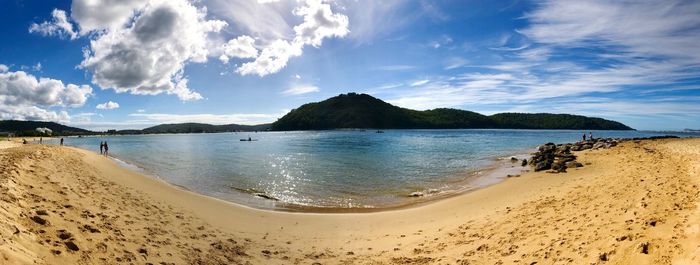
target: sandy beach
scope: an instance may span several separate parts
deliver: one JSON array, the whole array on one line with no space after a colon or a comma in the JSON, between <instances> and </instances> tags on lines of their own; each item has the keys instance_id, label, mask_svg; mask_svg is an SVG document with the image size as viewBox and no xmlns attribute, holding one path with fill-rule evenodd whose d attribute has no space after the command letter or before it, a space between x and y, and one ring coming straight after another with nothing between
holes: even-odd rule
<instances>
[{"instance_id":1,"label":"sandy beach","mask_svg":"<svg viewBox=\"0 0 700 265\"><path fill-rule=\"evenodd\" d=\"M81 149L4 141L0 145L0 264L452 264L700 264L700 139L670 139L624 143L611 149L589 150L575 153L584 167L558 174L530 172L489 187L416 207L382 212L332 214L279 212L254 209L193 193L122 167L112 160Z\"/></svg>"}]
</instances>

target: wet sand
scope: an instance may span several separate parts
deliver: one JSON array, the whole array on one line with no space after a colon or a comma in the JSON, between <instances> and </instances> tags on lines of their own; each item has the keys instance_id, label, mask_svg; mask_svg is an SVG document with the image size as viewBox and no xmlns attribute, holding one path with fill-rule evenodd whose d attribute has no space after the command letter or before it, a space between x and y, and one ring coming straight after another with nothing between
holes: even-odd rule
<instances>
[{"instance_id":1,"label":"wet sand","mask_svg":"<svg viewBox=\"0 0 700 265\"><path fill-rule=\"evenodd\" d=\"M611 149L577 152L578 161L588 165L564 174L527 173L492 186L420 206L383 212L334 214L320 213L294 213L259 210L192 193L122 167L112 160L87 151L72 148L31 144L0 150L0 263L5 264L161 264L386 264L492 264L496 263L539 264L608 264L700 264L700 189L700 138L633 142L628 142Z\"/></svg>"}]
</instances>

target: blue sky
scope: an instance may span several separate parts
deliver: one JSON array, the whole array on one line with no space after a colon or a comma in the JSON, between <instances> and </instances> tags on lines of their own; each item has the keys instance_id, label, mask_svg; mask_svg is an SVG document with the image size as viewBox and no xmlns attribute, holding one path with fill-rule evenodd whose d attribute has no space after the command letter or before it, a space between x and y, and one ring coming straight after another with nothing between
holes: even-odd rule
<instances>
[{"instance_id":1,"label":"blue sky","mask_svg":"<svg viewBox=\"0 0 700 265\"><path fill-rule=\"evenodd\" d=\"M141 128L160 123L191 122L255 124L274 121L296 106L348 92L368 93L393 104L414 109L446 107L465 109L487 114L502 112L536 112L569 113L615 119L638 129L667 129L700 128L700 1L436 1L206 0L108 0L38 1L2 0L0 59L0 119L50 120L92 129Z\"/></svg>"}]
</instances>

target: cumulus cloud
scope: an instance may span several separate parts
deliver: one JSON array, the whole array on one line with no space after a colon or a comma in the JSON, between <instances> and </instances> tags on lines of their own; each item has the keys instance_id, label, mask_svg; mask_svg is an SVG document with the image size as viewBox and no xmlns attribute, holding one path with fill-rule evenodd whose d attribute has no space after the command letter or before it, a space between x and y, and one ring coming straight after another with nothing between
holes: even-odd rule
<instances>
[{"instance_id":1,"label":"cumulus cloud","mask_svg":"<svg viewBox=\"0 0 700 265\"><path fill-rule=\"evenodd\" d=\"M323 39L331 37L343 37L348 34L348 17L342 14L333 13L330 5L320 0L307 0L304 6L294 9L293 14L303 18L303 23L294 27L295 37L291 40L287 40L279 39L273 42L263 49L259 56L254 61L243 64L235 71L242 75L255 74L261 77L270 74L275 73L284 68L291 57L300 56L304 45L310 45L314 47L320 47L322 43Z\"/></svg>"},{"instance_id":2,"label":"cumulus cloud","mask_svg":"<svg viewBox=\"0 0 700 265\"><path fill-rule=\"evenodd\" d=\"M116 109L120 107L121 106L117 103L112 101L110 101L96 105L96 107L97 109L108 110Z\"/></svg>"},{"instance_id":3,"label":"cumulus cloud","mask_svg":"<svg viewBox=\"0 0 700 265\"><path fill-rule=\"evenodd\" d=\"M291 57L300 56L302 53L302 46L295 42L291 42L284 40L276 40L262 50L259 56L252 62L244 63L235 71L242 75L256 74L262 77L263 76L277 72L284 68Z\"/></svg>"},{"instance_id":4,"label":"cumulus cloud","mask_svg":"<svg viewBox=\"0 0 700 265\"><path fill-rule=\"evenodd\" d=\"M348 32L348 17L342 14L332 12L330 4L326 4L321 0L307 0L306 5L295 9L294 14L303 18L304 22L294 27L296 35L295 41L318 47L322 44L323 39L329 37L344 37Z\"/></svg>"},{"instance_id":5,"label":"cumulus cloud","mask_svg":"<svg viewBox=\"0 0 700 265\"><path fill-rule=\"evenodd\" d=\"M118 92L129 92L133 94L144 94L153 95L162 93L175 94L182 100L192 100L203 99L200 94L189 89L183 70L184 66L190 62L202 63L207 61L208 52L207 45L207 33L220 31L227 23L219 20L205 20L206 9L199 9L186 0L160 1L152 0L140 9L132 24L127 27L108 30L91 41L89 50L80 66L93 73L93 83L104 89L111 88Z\"/></svg>"},{"instance_id":6,"label":"cumulus cloud","mask_svg":"<svg viewBox=\"0 0 700 265\"><path fill-rule=\"evenodd\" d=\"M113 30L118 29L129 23L136 11L144 7L150 1L146 0L73 0L71 6L71 18L79 24L80 33L84 35L93 31L106 30Z\"/></svg>"},{"instance_id":7,"label":"cumulus cloud","mask_svg":"<svg viewBox=\"0 0 700 265\"><path fill-rule=\"evenodd\" d=\"M30 25L29 32L32 33L38 33L45 36L69 37L70 39L74 39L78 37L78 33L74 31L73 26L70 21L69 21L65 11L57 9L52 10L52 20L43 22L41 24L33 23Z\"/></svg>"},{"instance_id":8,"label":"cumulus cloud","mask_svg":"<svg viewBox=\"0 0 700 265\"><path fill-rule=\"evenodd\" d=\"M0 67L0 116L4 119L56 120L61 121L69 118L68 114L64 111L58 112L47 110L47 108L54 107L78 107L84 105L88 98L92 92L92 87L85 85L65 84L59 80L48 78L38 78L23 71L8 71L7 67Z\"/></svg>"},{"instance_id":9,"label":"cumulus cloud","mask_svg":"<svg viewBox=\"0 0 700 265\"><path fill-rule=\"evenodd\" d=\"M300 95L309 93L318 92L321 90L317 87L312 85L300 85L298 86L294 86L288 89L283 91L282 94L287 95Z\"/></svg>"},{"instance_id":10,"label":"cumulus cloud","mask_svg":"<svg viewBox=\"0 0 700 265\"><path fill-rule=\"evenodd\" d=\"M254 45L255 41L252 37L243 35L230 40L223 45L223 54L219 58L223 63L228 63L230 57L241 58L254 58L258 56L258 51Z\"/></svg>"}]
</instances>

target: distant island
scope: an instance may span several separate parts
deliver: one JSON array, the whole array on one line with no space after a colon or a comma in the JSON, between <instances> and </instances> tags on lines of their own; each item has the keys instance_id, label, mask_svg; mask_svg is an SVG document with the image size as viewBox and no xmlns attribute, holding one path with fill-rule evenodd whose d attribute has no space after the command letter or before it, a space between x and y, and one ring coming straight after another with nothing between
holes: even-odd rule
<instances>
[{"instance_id":1,"label":"distant island","mask_svg":"<svg viewBox=\"0 0 700 265\"><path fill-rule=\"evenodd\" d=\"M320 102L306 104L292 111L272 124L271 130L278 131L301 130L324 130L349 128L372 129L569 129L592 130L634 130L619 122L576 115L539 113L535 114L517 113L502 113L488 116L473 112L464 110L444 108L422 111L408 109L395 106L366 94L349 93L339 95Z\"/></svg>"},{"instance_id":2,"label":"distant island","mask_svg":"<svg viewBox=\"0 0 700 265\"><path fill-rule=\"evenodd\" d=\"M97 132L63 125L53 122L7 120L0 122L0 133L21 136L65 135L117 134L204 133L213 133L247 131L268 131L355 129L565 129L588 130L634 130L619 122L598 118L576 115L539 113L535 114L519 113L501 113L488 116L470 111L446 108L420 111L398 107L366 94L348 93L333 97L320 102L304 104L271 124L247 125L231 124L219 125L196 123L163 124L139 130L110 130L106 132ZM50 129L48 135L46 129Z\"/></svg>"}]
</instances>

